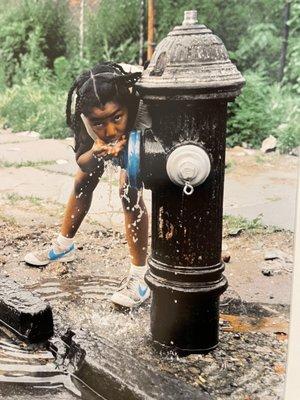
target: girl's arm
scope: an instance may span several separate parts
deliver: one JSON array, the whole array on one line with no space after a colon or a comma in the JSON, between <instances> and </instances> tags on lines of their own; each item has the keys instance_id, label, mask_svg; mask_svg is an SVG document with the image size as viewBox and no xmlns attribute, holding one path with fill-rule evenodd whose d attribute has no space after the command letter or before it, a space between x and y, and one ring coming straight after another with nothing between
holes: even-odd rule
<instances>
[{"instance_id":1,"label":"girl's arm","mask_svg":"<svg viewBox=\"0 0 300 400\"><path fill-rule=\"evenodd\" d=\"M103 158L97 157L94 156L94 153L92 147L91 149L83 153L78 156L76 156L76 161L79 167L82 171L86 173L90 173L94 171L98 166L103 164Z\"/></svg>"},{"instance_id":2,"label":"girl's arm","mask_svg":"<svg viewBox=\"0 0 300 400\"><path fill-rule=\"evenodd\" d=\"M86 151L80 155L76 157L77 164L83 172L90 173L94 171L99 165L103 165L104 159L108 159L112 157L117 157L124 147L127 141L125 135L113 146L110 146L100 139L96 140L92 148ZM80 154L80 148L79 150L77 154Z\"/></svg>"}]
</instances>

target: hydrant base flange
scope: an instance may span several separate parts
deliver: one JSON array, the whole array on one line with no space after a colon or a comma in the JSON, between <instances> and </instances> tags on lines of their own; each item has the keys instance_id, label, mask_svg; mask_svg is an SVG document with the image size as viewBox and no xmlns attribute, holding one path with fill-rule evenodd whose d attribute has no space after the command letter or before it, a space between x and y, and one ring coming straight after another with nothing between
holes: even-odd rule
<instances>
[{"instance_id":1,"label":"hydrant base flange","mask_svg":"<svg viewBox=\"0 0 300 400\"><path fill-rule=\"evenodd\" d=\"M179 353L204 353L213 349L218 345L219 337L219 300L220 294L213 296L210 294L205 296L203 293L171 290L162 286L160 288L156 283L156 290L152 293L151 316L151 329L152 337L158 347L160 344L162 347L170 349ZM223 292L227 286L227 281L221 290ZM149 275L147 281L149 284Z\"/></svg>"},{"instance_id":2,"label":"hydrant base flange","mask_svg":"<svg viewBox=\"0 0 300 400\"><path fill-rule=\"evenodd\" d=\"M219 320L219 297L226 289L228 285L227 279L221 274L219 269L216 279L209 284L197 281L183 282L176 281L159 277L153 274L153 265L157 262L150 258L149 263L151 269L146 274L145 279L150 288L155 288L152 293L151 316L151 329L152 337L157 346L170 349L179 353L202 353L207 352L215 348L218 344Z\"/></svg>"}]
</instances>

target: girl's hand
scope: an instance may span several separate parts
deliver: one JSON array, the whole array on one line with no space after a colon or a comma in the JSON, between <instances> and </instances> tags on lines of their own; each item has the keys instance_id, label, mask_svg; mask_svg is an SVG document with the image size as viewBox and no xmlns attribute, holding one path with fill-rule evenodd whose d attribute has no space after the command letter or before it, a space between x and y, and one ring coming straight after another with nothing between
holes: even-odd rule
<instances>
[{"instance_id":1,"label":"girl's hand","mask_svg":"<svg viewBox=\"0 0 300 400\"><path fill-rule=\"evenodd\" d=\"M107 146L109 147L108 154L112 155L113 157L117 157L121 151L122 151L126 144L127 140L125 135L124 135L119 139L118 139L117 143L113 146Z\"/></svg>"},{"instance_id":2,"label":"girl's hand","mask_svg":"<svg viewBox=\"0 0 300 400\"><path fill-rule=\"evenodd\" d=\"M110 146L107 145L103 140L99 139L97 139L94 143L92 149L94 156L99 157L103 157L109 154L109 150Z\"/></svg>"}]
</instances>

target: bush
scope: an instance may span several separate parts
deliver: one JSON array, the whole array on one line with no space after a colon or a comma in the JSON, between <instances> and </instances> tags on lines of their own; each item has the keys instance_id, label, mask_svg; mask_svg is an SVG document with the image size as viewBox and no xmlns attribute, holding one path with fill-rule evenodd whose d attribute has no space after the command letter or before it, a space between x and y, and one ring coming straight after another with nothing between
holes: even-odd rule
<instances>
[{"instance_id":1,"label":"bush","mask_svg":"<svg viewBox=\"0 0 300 400\"><path fill-rule=\"evenodd\" d=\"M234 103L230 103L229 109L228 134L227 145L232 146L239 145L243 142L250 144L254 147L259 147L263 139L269 135L272 128L272 123L266 116L267 103L268 99L268 81L263 75L251 72L244 75L246 80L246 84L241 95L236 100Z\"/></svg>"},{"instance_id":2,"label":"bush","mask_svg":"<svg viewBox=\"0 0 300 400\"><path fill-rule=\"evenodd\" d=\"M271 119L273 124L271 134L278 138L279 148L282 152L287 152L300 144L300 132L299 128L300 124L300 101L299 96L292 94L288 87L282 87L278 84L274 84L269 89L269 98L267 110L267 117Z\"/></svg>"},{"instance_id":3,"label":"bush","mask_svg":"<svg viewBox=\"0 0 300 400\"><path fill-rule=\"evenodd\" d=\"M66 91L60 90L57 86L46 81L40 84L29 79L23 81L22 85L15 85L11 88L7 88L5 91L0 93L0 119L2 124L11 127L15 132L28 130L29 131L36 131L40 133L41 137L46 138L63 138L68 136L69 132L68 128L66 127L64 110L66 102Z\"/></svg>"},{"instance_id":4,"label":"bush","mask_svg":"<svg viewBox=\"0 0 300 400\"><path fill-rule=\"evenodd\" d=\"M116 62L122 62L133 63L137 62L139 55L139 22L140 4L139 0L128 0L124 1L114 0L102 0L97 10L87 16L86 21L86 29L84 54L90 64L94 64L100 61L113 60Z\"/></svg>"},{"instance_id":5,"label":"bush","mask_svg":"<svg viewBox=\"0 0 300 400\"><path fill-rule=\"evenodd\" d=\"M37 61L42 61L42 68L46 67L52 69L54 61L57 57L67 54L67 47L66 38L68 37L67 33L70 29L69 20L69 15L66 0L41 0L37 1L33 0L23 0L21 1L16 1L15 4L2 10L0 17L0 36L1 48L0 52L2 67L4 72L6 84L12 85L14 76L21 64L22 71L24 71L25 66L28 61L27 54L30 53L30 62L33 63L38 55Z\"/></svg>"},{"instance_id":6,"label":"bush","mask_svg":"<svg viewBox=\"0 0 300 400\"><path fill-rule=\"evenodd\" d=\"M241 95L237 98L235 102L230 104L229 109L228 132L227 144L230 146L241 145L244 141L254 147L260 147L262 141L271 134L278 138L279 147L282 152L288 151L299 144L300 102L296 96L290 93L289 88L281 87L276 83L271 85L266 77L260 74L252 72L245 73L246 85Z\"/></svg>"}]
</instances>

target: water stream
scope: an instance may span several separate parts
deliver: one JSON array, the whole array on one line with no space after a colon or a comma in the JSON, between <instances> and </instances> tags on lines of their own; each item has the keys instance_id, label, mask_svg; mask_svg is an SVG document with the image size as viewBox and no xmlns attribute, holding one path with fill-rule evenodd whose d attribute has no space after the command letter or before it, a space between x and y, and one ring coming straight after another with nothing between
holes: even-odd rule
<instances>
[{"instance_id":1,"label":"water stream","mask_svg":"<svg viewBox=\"0 0 300 400\"><path fill-rule=\"evenodd\" d=\"M89 400L104 399L101 395L96 393L75 375L76 371L76 366L69 362L61 363L59 357L55 356L55 352L50 350L49 343L45 343L40 345L32 345L22 342L15 337L5 328L0 325L0 398L6 398L22 400L31 397L55 400L68 400L82 398Z\"/></svg>"}]
</instances>

